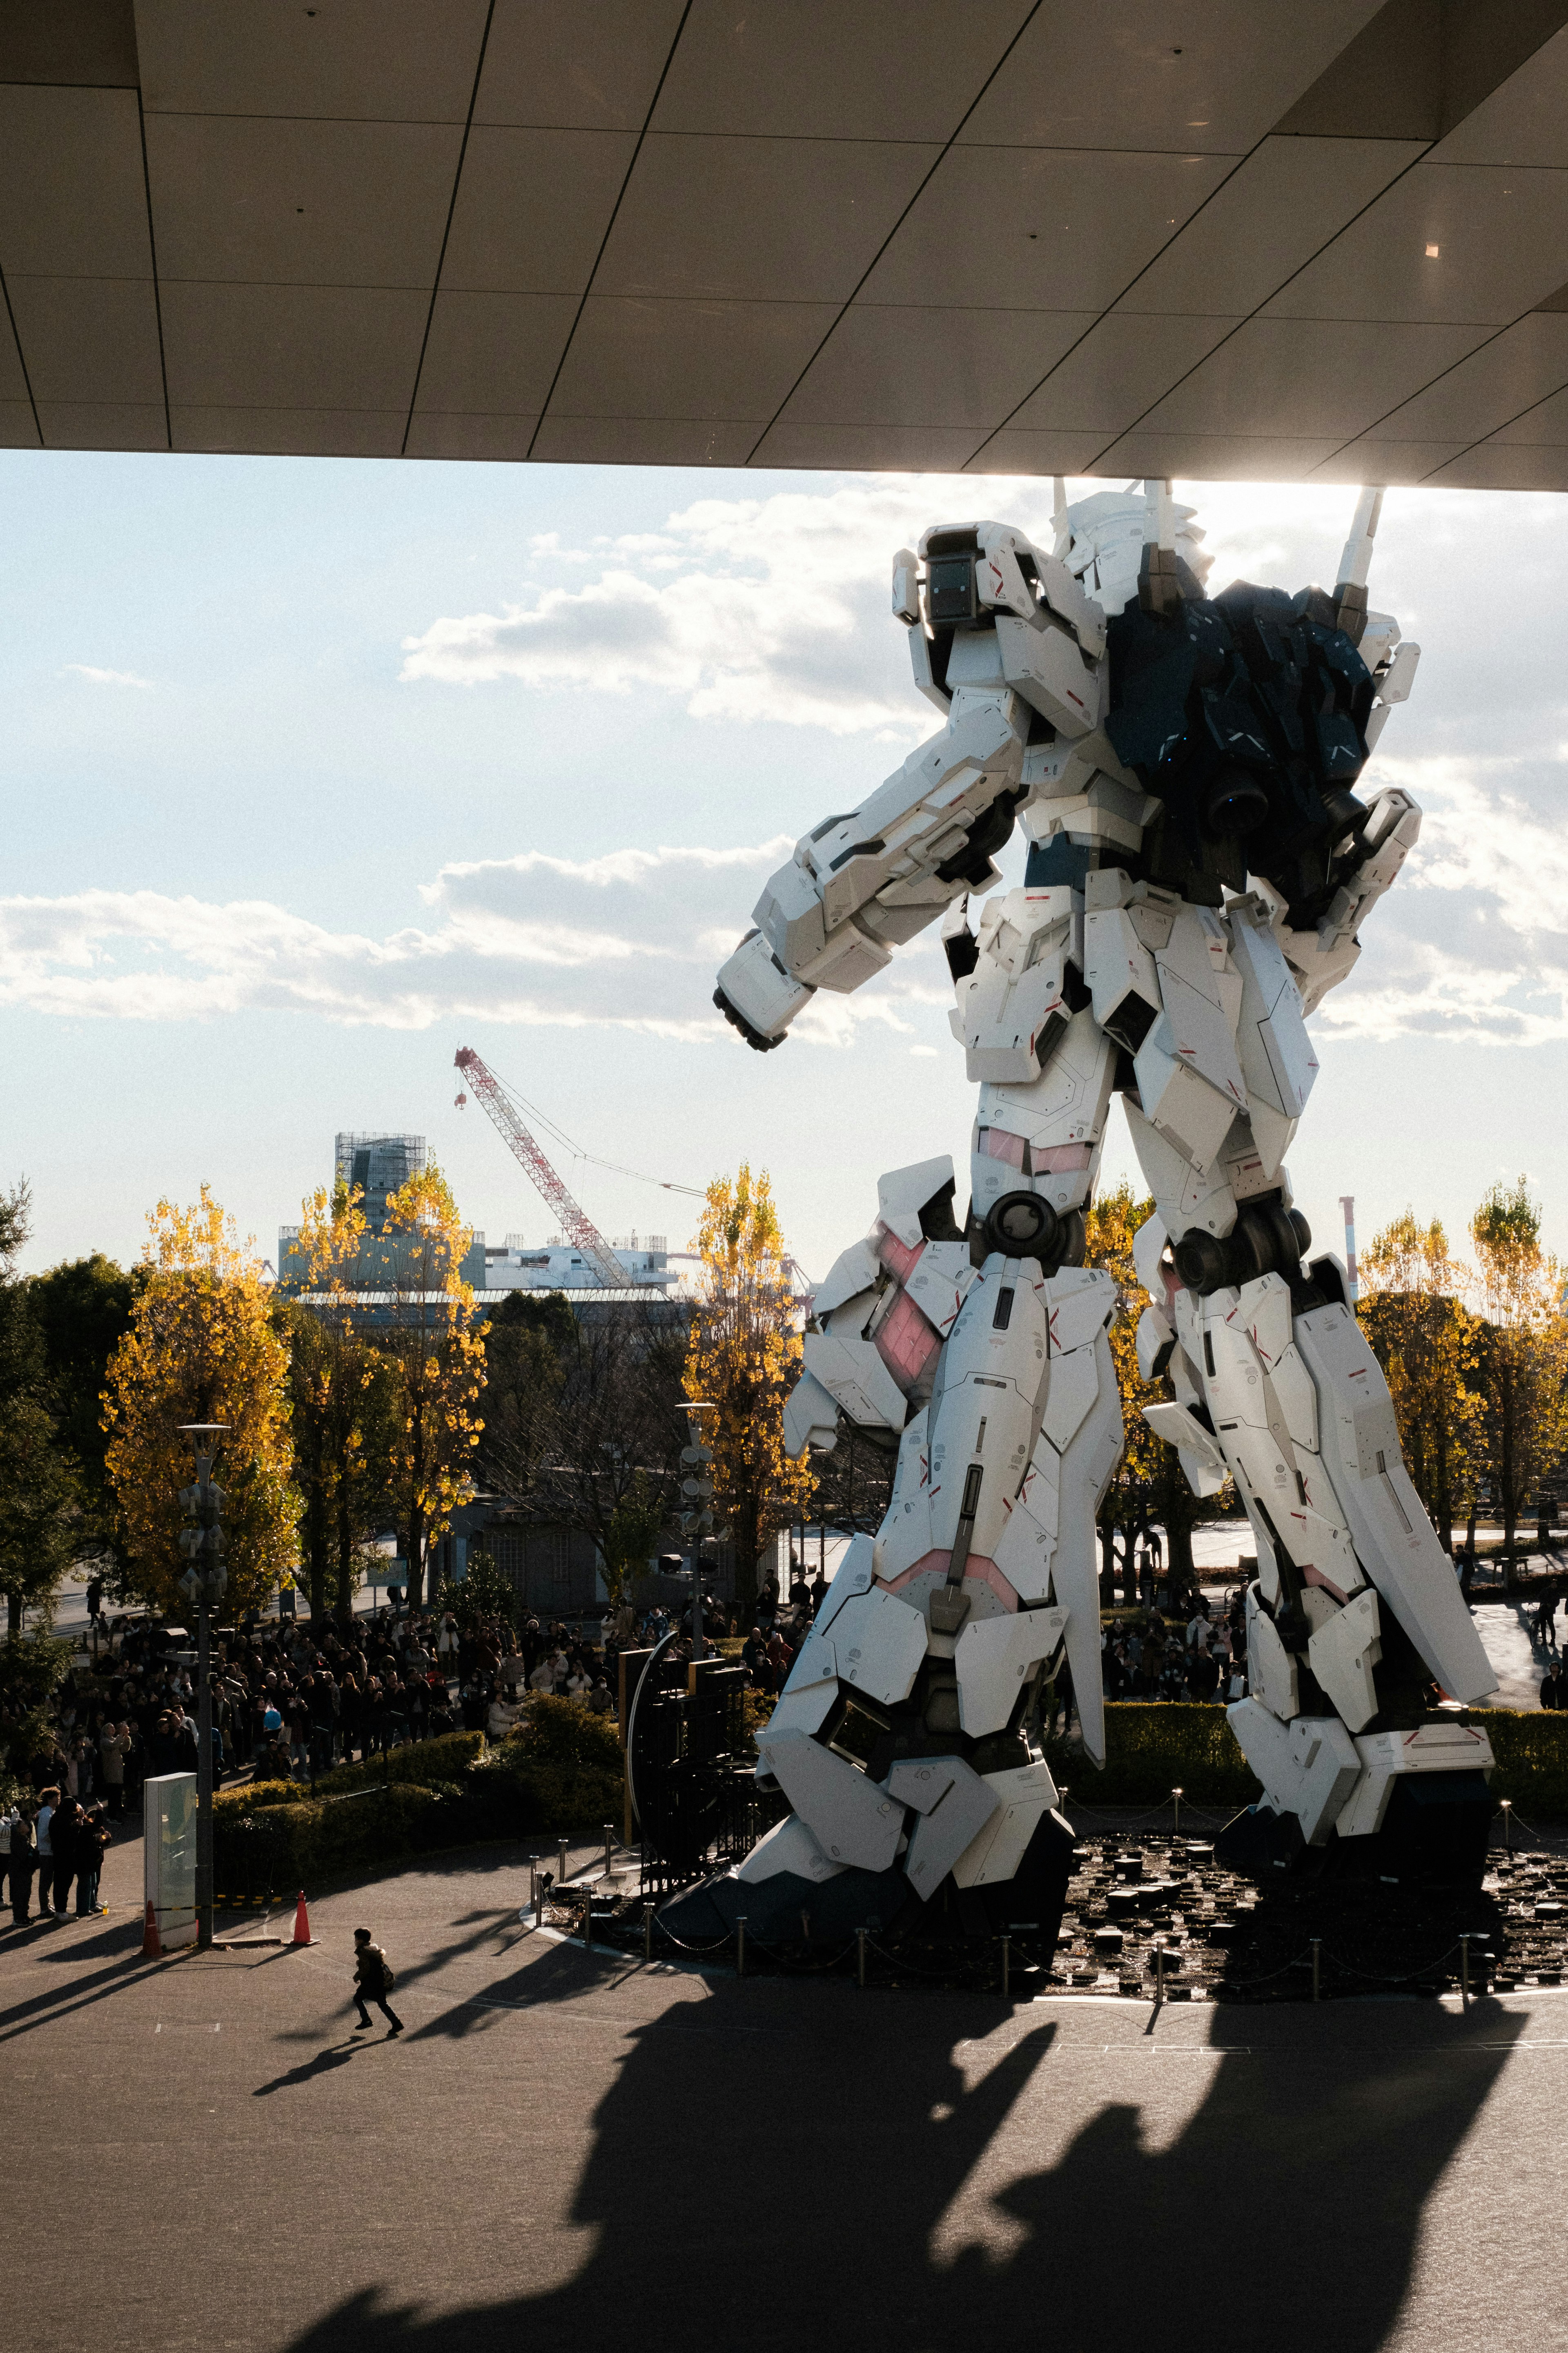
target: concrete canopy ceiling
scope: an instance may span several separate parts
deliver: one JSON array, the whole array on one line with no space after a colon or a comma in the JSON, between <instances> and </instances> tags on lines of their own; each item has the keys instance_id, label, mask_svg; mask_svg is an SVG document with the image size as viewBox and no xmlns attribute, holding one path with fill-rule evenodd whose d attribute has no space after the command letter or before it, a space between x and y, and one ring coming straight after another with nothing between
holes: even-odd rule
<instances>
[{"instance_id":1,"label":"concrete canopy ceiling","mask_svg":"<svg viewBox=\"0 0 1568 2353\"><path fill-rule=\"evenodd\" d=\"M1568 490L1568 0L0 0L0 445L587 462L1350 480Z\"/></svg>"}]
</instances>

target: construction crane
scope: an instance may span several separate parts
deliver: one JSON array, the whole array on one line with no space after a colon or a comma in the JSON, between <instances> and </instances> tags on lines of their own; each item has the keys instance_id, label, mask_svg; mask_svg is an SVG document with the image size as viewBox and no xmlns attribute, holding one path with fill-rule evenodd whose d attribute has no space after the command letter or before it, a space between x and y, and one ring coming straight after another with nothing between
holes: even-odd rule
<instances>
[{"instance_id":1,"label":"construction crane","mask_svg":"<svg viewBox=\"0 0 1568 2353\"><path fill-rule=\"evenodd\" d=\"M463 1073L507 1145L558 1218L562 1230L594 1268L608 1289L628 1288L628 1278L609 1245L572 1197L498 1081L476 1051L459 1048L455 1057L455 1066ZM457 1100L460 1106L465 1097L459 1092Z\"/></svg>"}]
</instances>

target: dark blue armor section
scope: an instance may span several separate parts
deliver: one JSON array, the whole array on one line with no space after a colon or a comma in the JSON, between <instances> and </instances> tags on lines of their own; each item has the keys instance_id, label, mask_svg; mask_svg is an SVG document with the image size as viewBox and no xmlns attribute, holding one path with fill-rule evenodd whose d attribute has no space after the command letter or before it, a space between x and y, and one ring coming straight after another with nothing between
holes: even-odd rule
<instances>
[{"instance_id":1,"label":"dark blue armor section","mask_svg":"<svg viewBox=\"0 0 1568 2353\"><path fill-rule=\"evenodd\" d=\"M1111 703L1106 731L1119 757L1163 804L1164 818L1152 831L1143 871L1190 898L1218 904L1222 884L1241 891L1250 871L1282 891L1296 925L1315 923L1342 879L1363 861L1355 839L1366 815L1350 790L1368 757L1364 731L1375 691L1371 675L1350 637L1333 624L1331 601L1312 588L1290 597L1282 591L1237 582L1212 601L1203 596L1183 565L1184 596L1173 613L1155 614L1134 602L1108 624ZM1333 856L1348 836L1352 847Z\"/></svg>"}]
</instances>

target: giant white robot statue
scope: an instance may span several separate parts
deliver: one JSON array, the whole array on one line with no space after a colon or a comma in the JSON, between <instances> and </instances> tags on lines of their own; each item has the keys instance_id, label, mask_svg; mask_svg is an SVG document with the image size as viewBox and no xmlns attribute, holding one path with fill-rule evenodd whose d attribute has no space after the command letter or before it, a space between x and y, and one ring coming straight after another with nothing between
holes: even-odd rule
<instances>
[{"instance_id":1,"label":"giant white robot statue","mask_svg":"<svg viewBox=\"0 0 1568 2353\"><path fill-rule=\"evenodd\" d=\"M1104 1758L1095 1514L1121 1449L1121 1415L1107 1339L1114 1287L1080 1261L1110 1096L1120 1092L1155 1210L1138 1236L1140 1366L1174 1393L1147 1413L1200 1495L1233 1478L1250 1518L1259 1570L1247 1596L1249 1692L1229 1718L1265 1794L1233 1845L1263 1870L1330 1847L1386 1873L1478 1865L1485 1846L1490 1746L1459 1710L1496 1683L1453 1576L1404 1467L1385 1380L1355 1321L1339 1260L1314 1258L1283 1162L1318 1070L1305 1018L1357 960L1360 926L1418 836L1419 810L1397 789L1359 801L1351 791L1418 657L1364 594L1380 493L1363 494L1333 595L1234 586L1211 601L1193 514L1157 483L1058 508L1051 552L992 522L937 528L894 560L893 610L908 629L916 681L946 723L858 809L820 822L767 886L715 998L752 1048L773 1049L816 990L853 991L939 918L958 1001L951 1020L979 1088L966 1221L956 1223L949 1159L885 1176L871 1233L840 1257L816 1298L785 1442L831 1446L840 1415L899 1450L892 1501L876 1537L851 1546L760 1746L794 1811L716 1894L760 1934L800 1915L857 1926L942 1890L975 1929L1058 1913L1070 1838L1026 1725L1039 1680L1066 1654L1089 1755ZM1030 840L1025 884L967 913L1016 820Z\"/></svg>"}]
</instances>

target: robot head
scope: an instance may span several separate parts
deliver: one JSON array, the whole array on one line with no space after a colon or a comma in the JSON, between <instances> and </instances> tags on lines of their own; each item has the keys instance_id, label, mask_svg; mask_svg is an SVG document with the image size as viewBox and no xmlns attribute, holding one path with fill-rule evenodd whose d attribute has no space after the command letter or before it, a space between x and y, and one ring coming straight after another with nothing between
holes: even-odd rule
<instances>
[{"instance_id":1,"label":"robot head","mask_svg":"<svg viewBox=\"0 0 1568 2353\"><path fill-rule=\"evenodd\" d=\"M1057 553L1109 618L1137 596L1137 572L1149 534L1152 501L1146 490L1099 490L1093 497L1058 510ZM1215 559L1203 552L1203 533L1194 522L1197 506L1169 506L1174 530L1174 550L1200 585L1207 579Z\"/></svg>"},{"instance_id":2,"label":"robot head","mask_svg":"<svg viewBox=\"0 0 1568 2353\"><path fill-rule=\"evenodd\" d=\"M1058 512L1056 552L1109 617L1119 613L1136 596L1142 550L1150 534L1151 501L1145 487L1121 492L1100 492ZM1214 559L1203 551L1204 533L1192 522L1195 509L1173 504L1168 510L1174 527L1174 549L1201 585L1205 581Z\"/></svg>"}]
</instances>

